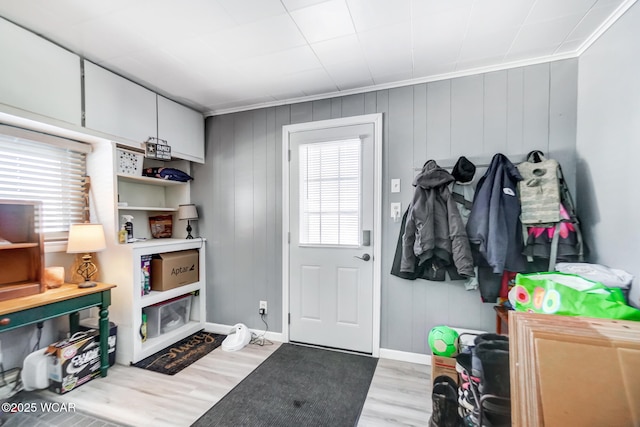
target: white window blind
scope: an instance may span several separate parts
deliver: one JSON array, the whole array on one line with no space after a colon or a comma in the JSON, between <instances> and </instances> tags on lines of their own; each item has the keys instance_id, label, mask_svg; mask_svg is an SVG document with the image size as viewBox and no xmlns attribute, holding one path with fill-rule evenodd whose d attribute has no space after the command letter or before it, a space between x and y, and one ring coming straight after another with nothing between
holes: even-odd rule
<instances>
[{"instance_id":1,"label":"white window blind","mask_svg":"<svg viewBox=\"0 0 640 427\"><path fill-rule=\"evenodd\" d=\"M300 146L300 245L337 245L356 246L360 244L361 171L361 139L345 140L305 144Z\"/></svg>"},{"instance_id":2,"label":"white window blind","mask_svg":"<svg viewBox=\"0 0 640 427\"><path fill-rule=\"evenodd\" d=\"M11 135L17 133L2 126L0 130L0 199L25 200L42 201L42 217L37 220L37 225L44 236L45 241L66 240L69 224L82 222L83 218L84 199L83 186L86 173L85 150L68 148L75 144L80 147L78 142L71 141L67 144L53 144ZM22 130L22 135L29 135Z\"/></svg>"}]
</instances>

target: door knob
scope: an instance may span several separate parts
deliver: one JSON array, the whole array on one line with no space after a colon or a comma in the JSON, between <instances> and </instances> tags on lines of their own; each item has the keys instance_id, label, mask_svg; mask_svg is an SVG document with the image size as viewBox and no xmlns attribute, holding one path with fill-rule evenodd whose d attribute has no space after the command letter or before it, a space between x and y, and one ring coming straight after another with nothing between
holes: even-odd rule
<instances>
[{"instance_id":1,"label":"door knob","mask_svg":"<svg viewBox=\"0 0 640 427\"><path fill-rule=\"evenodd\" d=\"M372 257L368 254L366 253L361 256L363 257L355 256L353 257L360 259L364 261L369 261L371 258Z\"/></svg>"}]
</instances>

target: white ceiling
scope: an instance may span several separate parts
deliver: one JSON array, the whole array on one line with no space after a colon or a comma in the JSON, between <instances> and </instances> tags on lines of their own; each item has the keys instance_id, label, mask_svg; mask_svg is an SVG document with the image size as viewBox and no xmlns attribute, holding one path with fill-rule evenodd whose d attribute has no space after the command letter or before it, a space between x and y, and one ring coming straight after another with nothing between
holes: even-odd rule
<instances>
[{"instance_id":1,"label":"white ceiling","mask_svg":"<svg viewBox=\"0 0 640 427\"><path fill-rule=\"evenodd\" d=\"M416 83L539 62L578 56L636 0L186 0L0 0L0 15L53 41L87 59L158 92L207 114L214 114Z\"/></svg>"}]
</instances>

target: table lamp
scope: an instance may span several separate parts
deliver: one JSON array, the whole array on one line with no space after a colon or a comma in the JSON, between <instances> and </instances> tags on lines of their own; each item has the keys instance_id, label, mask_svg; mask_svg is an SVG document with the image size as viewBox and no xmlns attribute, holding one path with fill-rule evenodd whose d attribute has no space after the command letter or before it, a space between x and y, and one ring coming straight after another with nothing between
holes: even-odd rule
<instances>
[{"instance_id":1,"label":"table lamp","mask_svg":"<svg viewBox=\"0 0 640 427\"><path fill-rule=\"evenodd\" d=\"M178 220L187 220L187 229L186 227L187 234L186 239L193 239L193 236L191 234L192 228L190 224L190 220L198 220L198 213L195 204L184 204L179 206L178 211Z\"/></svg>"},{"instance_id":2,"label":"table lamp","mask_svg":"<svg viewBox=\"0 0 640 427\"><path fill-rule=\"evenodd\" d=\"M97 266L92 262L90 253L102 251L106 248L106 244L104 232L102 224L96 224L84 223L82 224L71 224L69 231L67 253L85 253L82 257L83 263L77 268L77 273L84 278L84 282L78 284L78 288L87 288L96 286L96 283L90 280L98 271Z\"/></svg>"}]
</instances>

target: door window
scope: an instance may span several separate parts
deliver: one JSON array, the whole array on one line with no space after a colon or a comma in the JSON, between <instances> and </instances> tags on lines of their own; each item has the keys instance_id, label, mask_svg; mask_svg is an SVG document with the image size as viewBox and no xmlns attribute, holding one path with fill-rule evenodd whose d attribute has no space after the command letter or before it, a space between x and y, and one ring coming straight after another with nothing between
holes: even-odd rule
<instances>
[{"instance_id":1,"label":"door window","mask_svg":"<svg viewBox=\"0 0 640 427\"><path fill-rule=\"evenodd\" d=\"M360 246L361 200L361 140L357 138L345 140L302 144L299 150L300 201L299 244L306 246Z\"/></svg>"}]
</instances>

